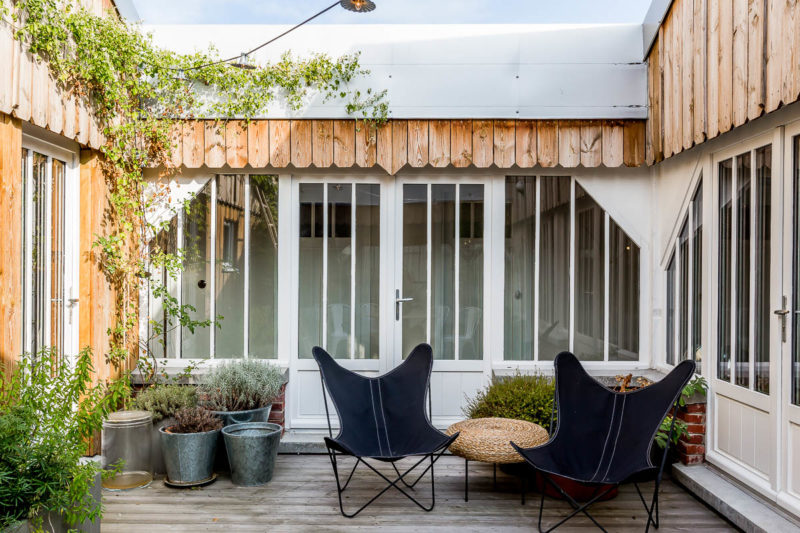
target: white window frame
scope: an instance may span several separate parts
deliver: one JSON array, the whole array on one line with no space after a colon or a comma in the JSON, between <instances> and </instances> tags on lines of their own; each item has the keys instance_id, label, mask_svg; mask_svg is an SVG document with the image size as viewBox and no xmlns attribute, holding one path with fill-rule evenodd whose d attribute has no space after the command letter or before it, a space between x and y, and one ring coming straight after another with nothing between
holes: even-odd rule
<instances>
[{"instance_id":1,"label":"white window frame","mask_svg":"<svg viewBox=\"0 0 800 533\"><path fill-rule=\"evenodd\" d=\"M52 180L52 162L55 158L65 164L63 181L64 193L63 206L64 246L64 296L61 303L63 315L63 352L71 361L79 353L79 304L80 220L80 173L78 153L61 145L52 143L38 137L23 133L21 149L28 151L22 174L27 181L24 185L23 210L23 245L24 253L21 261L22 271L23 310L22 345L24 353L31 353L32 324L30 319L35 305L29 289L32 283L33 192L32 184L33 152L47 157L46 175L47 205L46 241L45 248L49 259L52 240L52 204L51 200ZM45 293L50 302L52 268L46 268ZM50 309L45 314L46 320L45 329L48 341L42 344L51 347L50 330Z\"/></svg>"},{"instance_id":2,"label":"white window frame","mask_svg":"<svg viewBox=\"0 0 800 533\"><path fill-rule=\"evenodd\" d=\"M505 189L507 177L516 177L535 180L536 200L534 256L534 285L537 289L534 305L534 339L533 360L503 360L505 327L504 319L498 320L493 340L500 347L498 357L493 360L493 369L503 371L512 371L517 369L525 371L552 370L552 360L539 360L539 345L538 341L540 240L541 177L553 177L570 180L570 233L569 296L570 300L569 321L569 350L573 352L575 335L575 288L576 210L575 197L576 185L580 185L592 198L603 211L604 260L604 292L603 297L604 319L603 332L604 336L603 361L582 361L582 365L588 369L602 371L620 369L650 369L650 361L646 355L653 345L648 339L649 298L651 294L647 288L649 263L647 259L648 248L640 235L627 229L619 219L614 218L617 225L639 249L639 358L635 361L609 361L609 344L608 340L610 327L609 307L610 297L609 285L610 277L610 224L612 213L592 192L592 188L584 183L580 172L547 169L534 173L507 173L497 179L494 194L501 198L497 202L493 238L502 245L496 246L493 268L497 273L493 277L494 292L498 295L494 303L495 312L504 318L505 279Z\"/></svg>"}]
</instances>

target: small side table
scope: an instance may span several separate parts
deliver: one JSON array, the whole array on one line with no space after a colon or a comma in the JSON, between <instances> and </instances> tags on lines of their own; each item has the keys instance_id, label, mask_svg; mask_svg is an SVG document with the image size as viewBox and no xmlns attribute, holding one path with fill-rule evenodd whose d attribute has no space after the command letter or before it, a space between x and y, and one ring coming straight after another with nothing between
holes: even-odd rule
<instances>
[{"instance_id":1,"label":"small side table","mask_svg":"<svg viewBox=\"0 0 800 533\"><path fill-rule=\"evenodd\" d=\"M465 458L465 501L468 501L468 469L469 461L475 461L494 464L494 482L496 487L496 470L498 464L511 464L524 463L524 460L510 444L511 440L521 447L533 447L546 443L549 439L548 432L537 424L520 420L501 418L479 418L465 420L452 425L446 430L446 434L451 435L459 431L459 437L451 444L449 448L452 454ZM521 496L523 506L525 502L525 478L523 474Z\"/></svg>"}]
</instances>

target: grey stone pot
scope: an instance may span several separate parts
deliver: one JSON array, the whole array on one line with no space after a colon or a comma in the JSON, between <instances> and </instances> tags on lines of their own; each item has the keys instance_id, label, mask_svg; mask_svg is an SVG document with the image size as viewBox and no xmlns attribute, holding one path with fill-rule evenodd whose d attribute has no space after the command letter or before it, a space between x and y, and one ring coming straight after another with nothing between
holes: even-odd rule
<instances>
[{"instance_id":1,"label":"grey stone pot","mask_svg":"<svg viewBox=\"0 0 800 533\"><path fill-rule=\"evenodd\" d=\"M173 417L167 417L155 423L151 435L151 464L154 474L162 475L166 473L166 469L162 447L162 442L160 434L160 429L176 424L176 419Z\"/></svg>"},{"instance_id":2,"label":"grey stone pot","mask_svg":"<svg viewBox=\"0 0 800 533\"><path fill-rule=\"evenodd\" d=\"M222 419L224 426L242 423L259 422L268 422L269 416L271 412L272 403L264 407L256 409L240 411L212 411L213 414ZM221 472L226 472L230 470L230 467L226 452L226 445L222 434L220 434L218 439L217 452L218 450L215 466L216 471Z\"/></svg>"},{"instance_id":3,"label":"grey stone pot","mask_svg":"<svg viewBox=\"0 0 800 533\"><path fill-rule=\"evenodd\" d=\"M220 430L198 433L168 433L165 428L160 428L161 442L168 480L174 483L191 483L200 482L208 479L213 475L215 454L217 449L217 441Z\"/></svg>"},{"instance_id":4,"label":"grey stone pot","mask_svg":"<svg viewBox=\"0 0 800 533\"><path fill-rule=\"evenodd\" d=\"M264 422L252 422L232 425L223 428L222 433L226 443L227 454L231 469L231 475L233 483L240 486L252 486L263 485L272 479L282 429L281 425Z\"/></svg>"}]
</instances>

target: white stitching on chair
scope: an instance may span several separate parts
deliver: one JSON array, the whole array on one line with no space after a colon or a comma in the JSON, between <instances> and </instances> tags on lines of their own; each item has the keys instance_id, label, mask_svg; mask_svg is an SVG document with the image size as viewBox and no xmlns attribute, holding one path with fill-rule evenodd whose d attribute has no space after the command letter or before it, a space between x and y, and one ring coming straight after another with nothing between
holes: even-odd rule
<instances>
[{"instance_id":1,"label":"white stitching on chair","mask_svg":"<svg viewBox=\"0 0 800 533\"><path fill-rule=\"evenodd\" d=\"M375 402L372 387L373 380L368 380L370 392L371 401L376 430L376 434L378 442L379 450L380 453L383 457L383 453L378 426L379 427L377 416L375 409Z\"/></svg>"},{"instance_id":2,"label":"white stitching on chair","mask_svg":"<svg viewBox=\"0 0 800 533\"><path fill-rule=\"evenodd\" d=\"M393 457L393 454L389 438L388 429L388 425L386 421L384 408L382 399L381 380L377 380L377 382L379 395L379 399L382 418L383 418L385 435L386 433L387 446L389 450L389 455Z\"/></svg>"}]
</instances>

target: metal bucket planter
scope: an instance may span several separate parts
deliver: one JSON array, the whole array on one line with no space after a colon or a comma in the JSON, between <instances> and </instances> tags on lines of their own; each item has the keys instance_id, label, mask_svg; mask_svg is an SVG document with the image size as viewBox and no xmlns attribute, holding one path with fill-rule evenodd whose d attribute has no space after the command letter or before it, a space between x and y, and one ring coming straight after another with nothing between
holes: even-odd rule
<instances>
[{"instance_id":1,"label":"metal bucket planter","mask_svg":"<svg viewBox=\"0 0 800 533\"><path fill-rule=\"evenodd\" d=\"M225 439L228 459L231 467L231 475L233 483L240 486L252 486L263 485L272 479L282 429L281 425L265 422L252 422L232 425L223 428L222 433Z\"/></svg>"},{"instance_id":2,"label":"metal bucket planter","mask_svg":"<svg viewBox=\"0 0 800 533\"><path fill-rule=\"evenodd\" d=\"M264 407L256 409L240 411L212 411L213 414L223 420L223 427L229 426L234 424L256 422L268 422L272 407L272 403ZM217 449L218 452L215 464L215 468L218 472L230 470L230 466L227 458L225 441L222 434L219 434Z\"/></svg>"},{"instance_id":3,"label":"metal bucket planter","mask_svg":"<svg viewBox=\"0 0 800 533\"><path fill-rule=\"evenodd\" d=\"M199 433L170 433L165 430L168 428L160 428L161 441L168 482L173 485L182 485L189 486L208 483L213 477L214 461L220 429Z\"/></svg>"},{"instance_id":4,"label":"metal bucket planter","mask_svg":"<svg viewBox=\"0 0 800 533\"><path fill-rule=\"evenodd\" d=\"M162 441L160 429L168 427L176 424L176 419L173 417L168 417L154 423L152 434L151 447L151 462L154 474L160 475L166 473L166 468L163 455L162 445Z\"/></svg>"}]
</instances>

